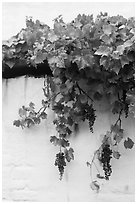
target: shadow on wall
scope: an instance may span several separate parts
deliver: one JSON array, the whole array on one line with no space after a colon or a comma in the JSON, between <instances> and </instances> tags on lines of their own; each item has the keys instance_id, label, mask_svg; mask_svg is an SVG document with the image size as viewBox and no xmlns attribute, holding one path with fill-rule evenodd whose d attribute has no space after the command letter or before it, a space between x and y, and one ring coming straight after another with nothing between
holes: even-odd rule
<instances>
[{"instance_id":1,"label":"shadow on wall","mask_svg":"<svg viewBox=\"0 0 137 204\"><path fill-rule=\"evenodd\" d=\"M44 61L44 63L38 64L37 67L30 66L27 64L23 62L16 63L13 67L14 68L10 68L8 65L4 64L2 66L3 71L2 72L2 78L8 79L9 78L14 78L22 76L29 76L40 77L44 77L45 75L52 76L52 72L49 66L47 61Z\"/></svg>"}]
</instances>

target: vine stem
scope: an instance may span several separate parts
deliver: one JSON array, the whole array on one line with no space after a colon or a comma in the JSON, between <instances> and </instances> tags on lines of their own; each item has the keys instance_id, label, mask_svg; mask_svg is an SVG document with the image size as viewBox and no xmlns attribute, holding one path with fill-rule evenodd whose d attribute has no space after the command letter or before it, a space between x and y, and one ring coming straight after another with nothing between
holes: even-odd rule
<instances>
[{"instance_id":1,"label":"vine stem","mask_svg":"<svg viewBox=\"0 0 137 204\"><path fill-rule=\"evenodd\" d=\"M99 170L96 165L94 161L95 159L95 157L97 153L97 151L95 151L95 152L90 165L90 174L91 180L93 180L92 175L92 165L93 163L98 173L100 174Z\"/></svg>"},{"instance_id":2,"label":"vine stem","mask_svg":"<svg viewBox=\"0 0 137 204\"><path fill-rule=\"evenodd\" d=\"M77 81L76 84L78 88L80 91L81 92L83 92L93 103L93 99L82 89L79 85Z\"/></svg>"},{"instance_id":3,"label":"vine stem","mask_svg":"<svg viewBox=\"0 0 137 204\"><path fill-rule=\"evenodd\" d=\"M91 163L93 163L96 168L96 169L100 175L100 172L96 165L94 161Z\"/></svg>"},{"instance_id":4,"label":"vine stem","mask_svg":"<svg viewBox=\"0 0 137 204\"><path fill-rule=\"evenodd\" d=\"M93 180L92 175L92 164L90 164L90 172L91 182Z\"/></svg>"},{"instance_id":5,"label":"vine stem","mask_svg":"<svg viewBox=\"0 0 137 204\"><path fill-rule=\"evenodd\" d=\"M37 113L38 115L42 109L44 110L42 111L43 113L46 109L46 107L41 107Z\"/></svg>"},{"instance_id":6,"label":"vine stem","mask_svg":"<svg viewBox=\"0 0 137 204\"><path fill-rule=\"evenodd\" d=\"M117 120L115 124L116 126L119 121L120 124L120 128L121 126L121 122L122 124L121 117L123 109L121 109L119 113L118 119Z\"/></svg>"}]
</instances>

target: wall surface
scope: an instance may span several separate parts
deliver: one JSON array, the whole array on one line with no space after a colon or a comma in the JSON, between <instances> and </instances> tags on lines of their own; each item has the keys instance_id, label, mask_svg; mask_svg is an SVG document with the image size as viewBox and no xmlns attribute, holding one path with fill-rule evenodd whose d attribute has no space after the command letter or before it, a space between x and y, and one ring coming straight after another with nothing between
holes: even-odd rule
<instances>
[{"instance_id":1,"label":"wall surface","mask_svg":"<svg viewBox=\"0 0 137 204\"><path fill-rule=\"evenodd\" d=\"M75 160L68 164L65 171L64 177L62 181L59 180L58 170L54 165L55 155L58 151L58 147L52 145L49 140L50 136L55 134L55 130L52 121L55 116L52 111L48 110L48 119L44 121L40 124L29 129L21 130L23 129L13 126L13 120L18 119L18 109L23 105L28 105L30 101L34 102L36 105L36 109L40 109L41 100L43 97L42 87L44 79L26 78L22 77L20 78L7 80L3 80L2 84L3 86L3 112L2 116L3 124L3 181L3 200L8 201L50 201L54 202L59 201L69 202L78 201L100 202L115 201L134 201L134 186L135 182L134 161L134 148L127 151L121 143L119 150L123 156L118 160L112 159L113 171L110 181L102 181L100 193L96 193L90 189L90 180L89 169L86 165L86 162L91 160L94 152L100 145L100 134L105 133L116 119L105 109L100 106L97 112L98 117L95 123L94 133L92 135L88 130L88 126L86 123L80 125L80 129L78 134L71 137L71 144L75 152ZM134 141L134 118L129 118L127 119L123 119L123 127L125 130L125 138L129 136ZM93 174L96 174L95 168Z\"/></svg>"}]
</instances>

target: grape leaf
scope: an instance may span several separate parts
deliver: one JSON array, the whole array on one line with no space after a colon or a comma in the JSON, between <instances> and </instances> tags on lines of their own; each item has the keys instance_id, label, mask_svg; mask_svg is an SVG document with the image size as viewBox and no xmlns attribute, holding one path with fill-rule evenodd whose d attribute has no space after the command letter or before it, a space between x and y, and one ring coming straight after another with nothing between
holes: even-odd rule
<instances>
[{"instance_id":1,"label":"grape leaf","mask_svg":"<svg viewBox=\"0 0 137 204\"><path fill-rule=\"evenodd\" d=\"M73 132L69 129L71 128L66 127L66 133L69 135Z\"/></svg>"},{"instance_id":2,"label":"grape leaf","mask_svg":"<svg viewBox=\"0 0 137 204\"><path fill-rule=\"evenodd\" d=\"M35 104L32 102L30 102L29 105L30 108L34 109Z\"/></svg>"},{"instance_id":3,"label":"grape leaf","mask_svg":"<svg viewBox=\"0 0 137 204\"><path fill-rule=\"evenodd\" d=\"M119 125L117 124L113 125L111 125L111 131L117 134L118 132L119 134L120 129L121 129Z\"/></svg>"},{"instance_id":4,"label":"grape leaf","mask_svg":"<svg viewBox=\"0 0 137 204\"><path fill-rule=\"evenodd\" d=\"M105 34L103 34L100 38L106 45L110 45L113 41L111 37Z\"/></svg>"},{"instance_id":5,"label":"grape leaf","mask_svg":"<svg viewBox=\"0 0 137 204\"><path fill-rule=\"evenodd\" d=\"M45 109L47 107L48 103L48 101L42 100L42 105Z\"/></svg>"},{"instance_id":6,"label":"grape leaf","mask_svg":"<svg viewBox=\"0 0 137 204\"><path fill-rule=\"evenodd\" d=\"M61 68L65 67L64 62L59 56L51 56L53 57L48 57L48 62L51 67L53 67L53 70L57 65L57 67Z\"/></svg>"},{"instance_id":7,"label":"grape leaf","mask_svg":"<svg viewBox=\"0 0 137 204\"><path fill-rule=\"evenodd\" d=\"M18 128L21 124L20 120L14 120L13 125L17 126Z\"/></svg>"},{"instance_id":8,"label":"grape leaf","mask_svg":"<svg viewBox=\"0 0 137 204\"><path fill-rule=\"evenodd\" d=\"M123 68L125 66L123 65L129 64L129 60L127 56L123 55L120 57L121 64Z\"/></svg>"},{"instance_id":9,"label":"grape leaf","mask_svg":"<svg viewBox=\"0 0 137 204\"><path fill-rule=\"evenodd\" d=\"M47 54L46 53L38 52L34 60L35 60L35 63L38 64L43 63L43 61L47 58Z\"/></svg>"},{"instance_id":10,"label":"grape leaf","mask_svg":"<svg viewBox=\"0 0 137 204\"><path fill-rule=\"evenodd\" d=\"M74 23L73 24L74 26L80 29L82 26L81 22L76 18Z\"/></svg>"},{"instance_id":11,"label":"grape leaf","mask_svg":"<svg viewBox=\"0 0 137 204\"><path fill-rule=\"evenodd\" d=\"M69 146L69 141L64 139L60 139L59 143L63 148L64 146L64 148Z\"/></svg>"},{"instance_id":12,"label":"grape leaf","mask_svg":"<svg viewBox=\"0 0 137 204\"><path fill-rule=\"evenodd\" d=\"M65 83L67 87L68 90L70 90L73 86L74 85L72 81L71 83L70 80L67 80Z\"/></svg>"},{"instance_id":13,"label":"grape leaf","mask_svg":"<svg viewBox=\"0 0 137 204\"><path fill-rule=\"evenodd\" d=\"M59 139L55 136L51 136L50 138L50 142L54 144L55 146L58 145L59 145Z\"/></svg>"},{"instance_id":14,"label":"grape leaf","mask_svg":"<svg viewBox=\"0 0 137 204\"><path fill-rule=\"evenodd\" d=\"M134 51L130 51L127 53L127 57L129 61L135 61L135 52Z\"/></svg>"},{"instance_id":15,"label":"grape leaf","mask_svg":"<svg viewBox=\"0 0 137 204\"><path fill-rule=\"evenodd\" d=\"M133 45L133 41L131 40L127 40L124 44L125 49L127 47L129 47Z\"/></svg>"},{"instance_id":16,"label":"grape leaf","mask_svg":"<svg viewBox=\"0 0 137 204\"><path fill-rule=\"evenodd\" d=\"M34 120L34 121L36 124L40 124L41 121L40 118L35 117Z\"/></svg>"},{"instance_id":17,"label":"grape leaf","mask_svg":"<svg viewBox=\"0 0 137 204\"><path fill-rule=\"evenodd\" d=\"M48 35L48 38L47 39L52 43L58 40L59 39L58 36L53 32L55 31L50 31Z\"/></svg>"},{"instance_id":18,"label":"grape leaf","mask_svg":"<svg viewBox=\"0 0 137 204\"><path fill-rule=\"evenodd\" d=\"M119 47L118 45L116 51L120 54L118 55L123 55L123 53L125 49L124 45L119 45Z\"/></svg>"},{"instance_id":19,"label":"grape leaf","mask_svg":"<svg viewBox=\"0 0 137 204\"><path fill-rule=\"evenodd\" d=\"M40 115L41 118L43 119L47 119L47 114L44 112L43 111Z\"/></svg>"},{"instance_id":20,"label":"grape leaf","mask_svg":"<svg viewBox=\"0 0 137 204\"><path fill-rule=\"evenodd\" d=\"M113 136L114 140L118 143L120 143L124 136L123 131L123 129L120 129L122 128L118 125L116 124L111 126L111 130L114 134L114 138Z\"/></svg>"},{"instance_id":21,"label":"grape leaf","mask_svg":"<svg viewBox=\"0 0 137 204\"><path fill-rule=\"evenodd\" d=\"M118 143L120 143L123 138L123 132L120 133L119 131L119 134L115 134L114 136L114 140Z\"/></svg>"},{"instance_id":22,"label":"grape leaf","mask_svg":"<svg viewBox=\"0 0 137 204\"><path fill-rule=\"evenodd\" d=\"M55 19L54 24L54 31L57 36L64 37L66 36L66 29L65 28L66 26L62 19L58 20L60 21L56 21Z\"/></svg>"},{"instance_id":23,"label":"grape leaf","mask_svg":"<svg viewBox=\"0 0 137 204\"><path fill-rule=\"evenodd\" d=\"M74 150L71 148L68 149L70 150L65 149L64 153L65 151L65 157L68 162L71 162L69 161L74 160L74 154L73 156Z\"/></svg>"},{"instance_id":24,"label":"grape leaf","mask_svg":"<svg viewBox=\"0 0 137 204\"><path fill-rule=\"evenodd\" d=\"M60 87L60 93L65 94L67 95L69 90L68 89L66 85L67 84L61 84Z\"/></svg>"},{"instance_id":25,"label":"grape leaf","mask_svg":"<svg viewBox=\"0 0 137 204\"><path fill-rule=\"evenodd\" d=\"M107 46L100 46L98 50L93 54L98 55L107 56L112 52L112 48Z\"/></svg>"},{"instance_id":26,"label":"grape leaf","mask_svg":"<svg viewBox=\"0 0 137 204\"><path fill-rule=\"evenodd\" d=\"M108 58L106 56L102 56L100 59L100 65L103 65L105 68L108 62Z\"/></svg>"},{"instance_id":27,"label":"grape leaf","mask_svg":"<svg viewBox=\"0 0 137 204\"><path fill-rule=\"evenodd\" d=\"M32 32L31 30L27 30L27 31L23 33L24 40L26 41L29 46L31 46L35 43L36 39L36 32Z\"/></svg>"},{"instance_id":28,"label":"grape leaf","mask_svg":"<svg viewBox=\"0 0 137 204\"><path fill-rule=\"evenodd\" d=\"M115 29L116 31L116 27L115 27L111 25L103 25L103 30L105 34L109 36L112 32L114 32Z\"/></svg>"},{"instance_id":29,"label":"grape leaf","mask_svg":"<svg viewBox=\"0 0 137 204\"><path fill-rule=\"evenodd\" d=\"M82 104L87 103L87 96L83 94L80 94L79 97L80 101Z\"/></svg>"},{"instance_id":30,"label":"grape leaf","mask_svg":"<svg viewBox=\"0 0 137 204\"><path fill-rule=\"evenodd\" d=\"M81 37L82 37L82 33L80 29L76 28L73 27L75 26L72 26L69 24L68 23L66 33L68 37L69 37L75 40L76 38Z\"/></svg>"},{"instance_id":31,"label":"grape leaf","mask_svg":"<svg viewBox=\"0 0 137 204\"><path fill-rule=\"evenodd\" d=\"M98 92L95 92L93 98L94 96L94 99L99 101L100 100L102 99L102 95Z\"/></svg>"},{"instance_id":32,"label":"grape leaf","mask_svg":"<svg viewBox=\"0 0 137 204\"><path fill-rule=\"evenodd\" d=\"M120 112L122 106L121 102L117 101L116 100L113 104L112 113L115 114Z\"/></svg>"},{"instance_id":33,"label":"grape leaf","mask_svg":"<svg viewBox=\"0 0 137 204\"><path fill-rule=\"evenodd\" d=\"M54 105L52 109L56 112L55 113L59 114L63 112L62 111L64 107L64 105L60 103L56 103L56 105Z\"/></svg>"},{"instance_id":34,"label":"grape leaf","mask_svg":"<svg viewBox=\"0 0 137 204\"><path fill-rule=\"evenodd\" d=\"M80 56L75 56L75 59L74 57L73 62L76 62L79 68L79 70L81 70L88 66L89 66L89 64L84 57Z\"/></svg>"},{"instance_id":35,"label":"grape leaf","mask_svg":"<svg viewBox=\"0 0 137 204\"><path fill-rule=\"evenodd\" d=\"M34 121L30 118L25 118L25 124L28 128L33 125L35 124Z\"/></svg>"},{"instance_id":36,"label":"grape leaf","mask_svg":"<svg viewBox=\"0 0 137 204\"><path fill-rule=\"evenodd\" d=\"M68 117L67 120L67 124L70 126L72 126L74 123L73 119L71 118L73 117Z\"/></svg>"},{"instance_id":37,"label":"grape leaf","mask_svg":"<svg viewBox=\"0 0 137 204\"><path fill-rule=\"evenodd\" d=\"M132 149L134 145L134 142L132 141L133 140L128 137L127 140L124 141L124 147L127 149Z\"/></svg>"},{"instance_id":38,"label":"grape leaf","mask_svg":"<svg viewBox=\"0 0 137 204\"><path fill-rule=\"evenodd\" d=\"M120 56L118 55L120 55L119 51L112 51L114 52L110 55L114 58L112 59L116 59L119 60Z\"/></svg>"},{"instance_id":39,"label":"grape leaf","mask_svg":"<svg viewBox=\"0 0 137 204\"><path fill-rule=\"evenodd\" d=\"M23 108L25 107L23 107L19 109L19 113L20 117L26 117L27 111Z\"/></svg>"}]
</instances>

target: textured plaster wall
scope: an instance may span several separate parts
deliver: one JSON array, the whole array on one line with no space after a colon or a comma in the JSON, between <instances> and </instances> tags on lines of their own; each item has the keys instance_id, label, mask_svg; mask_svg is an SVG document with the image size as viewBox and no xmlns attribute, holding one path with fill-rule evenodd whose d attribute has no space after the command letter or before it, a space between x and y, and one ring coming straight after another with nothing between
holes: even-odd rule
<instances>
[{"instance_id":1,"label":"textured plaster wall","mask_svg":"<svg viewBox=\"0 0 137 204\"><path fill-rule=\"evenodd\" d=\"M53 112L49 110L48 119L42 122L41 124L29 129L22 130L13 126L13 120L18 118L18 110L20 106L25 105L32 101L36 104L36 108L39 109L43 96L42 87L44 79L38 79L32 78L26 79L22 77L20 78L7 80L3 80L2 84L3 86L3 112L2 116L3 122L3 134L2 138L3 144L3 200L8 201L52 201L54 202L65 201L69 202L74 201L96 201L104 202L107 201L134 201L134 148L131 150L125 150L122 143L120 147L119 146L122 157L118 160L112 160L113 172L110 181L102 182L101 187L101 191L97 194L91 190L89 185L90 183L89 169L86 165L86 162L91 160L91 157L100 144L100 134L105 133L106 130L109 130L110 124L115 121L114 116L110 115L106 108L98 107L97 115L98 117L95 124L94 134L88 132L88 124L81 124L79 132L77 135L73 135L71 139L71 144L75 151L75 160L68 164L62 182L58 178L58 173L57 169L54 165L55 155L58 151L58 147L52 145L49 140L50 135L54 135L55 131L52 121L55 116ZM125 137L128 136L134 140L134 121L133 117L128 119L124 119L123 126L125 130Z\"/></svg>"}]
</instances>

